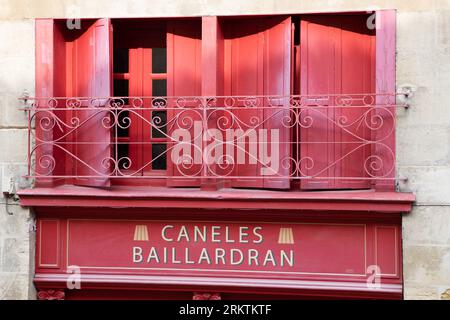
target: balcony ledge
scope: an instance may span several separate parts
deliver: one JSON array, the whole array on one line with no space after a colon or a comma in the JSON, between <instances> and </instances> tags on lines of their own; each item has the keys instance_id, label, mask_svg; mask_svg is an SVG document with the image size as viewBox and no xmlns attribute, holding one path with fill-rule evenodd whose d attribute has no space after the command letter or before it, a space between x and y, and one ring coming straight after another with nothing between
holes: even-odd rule
<instances>
[{"instance_id":1,"label":"balcony ledge","mask_svg":"<svg viewBox=\"0 0 450 320\"><path fill-rule=\"evenodd\" d=\"M377 192L373 190L341 191L318 191L310 192L237 189L222 189L218 191L204 191L194 188L131 187L117 186L107 189L84 187L69 185L65 185L52 188L41 188L27 189L19 191L20 201L21 206L38 207L74 207L133 208L180 208L237 209L303 210L376 212L393 213L406 213L411 210L415 197L413 193L393 192Z\"/></svg>"}]
</instances>

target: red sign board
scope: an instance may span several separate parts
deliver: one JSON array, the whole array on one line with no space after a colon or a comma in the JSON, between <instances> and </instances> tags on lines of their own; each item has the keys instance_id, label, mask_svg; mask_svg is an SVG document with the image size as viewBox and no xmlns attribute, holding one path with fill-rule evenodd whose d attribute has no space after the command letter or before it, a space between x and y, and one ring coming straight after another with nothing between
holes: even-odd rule
<instances>
[{"instance_id":1,"label":"red sign board","mask_svg":"<svg viewBox=\"0 0 450 320\"><path fill-rule=\"evenodd\" d=\"M399 258L399 233L398 226L378 226L371 224L351 224L243 222L161 221L68 219L66 223L66 248L64 266L76 265L86 272L100 271L115 272L181 274L203 274L213 275L226 274L236 276L270 276L294 278L301 278L313 276L366 278L368 266L378 263L383 275L399 276L399 270L397 262Z\"/></svg>"}]
</instances>

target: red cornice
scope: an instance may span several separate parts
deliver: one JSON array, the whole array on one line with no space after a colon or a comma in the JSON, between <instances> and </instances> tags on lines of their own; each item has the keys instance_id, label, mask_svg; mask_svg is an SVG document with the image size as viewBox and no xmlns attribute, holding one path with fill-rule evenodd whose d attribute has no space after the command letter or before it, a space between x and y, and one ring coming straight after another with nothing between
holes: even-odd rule
<instances>
[{"instance_id":1,"label":"red cornice","mask_svg":"<svg viewBox=\"0 0 450 320\"><path fill-rule=\"evenodd\" d=\"M255 292L267 293L269 289L271 294L304 295L323 297L339 296L340 297L383 298L402 299L402 284L383 284L378 288L370 288L365 282L311 281L268 279L236 278L200 277L161 276L118 275L82 274L82 290L97 290L101 289L120 290L158 290L195 291L199 289L223 292ZM36 287L41 290L47 288L66 288L67 276L63 274L37 273L34 280Z\"/></svg>"},{"instance_id":2,"label":"red cornice","mask_svg":"<svg viewBox=\"0 0 450 320\"><path fill-rule=\"evenodd\" d=\"M119 208L198 208L221 209L260 209L285 210L353 211L397 213L405 213L410 211L416 197L411 193L389 192L376 192L372 190L354 191L300 192L260 190L225 189L217 191L203 191L198 189L176 188L124 187L114 187L107 189L91 188L65 185L52 188L38 188L19 191L21 206L42 207L90 207Z\"/></svg>"}]
</instances>

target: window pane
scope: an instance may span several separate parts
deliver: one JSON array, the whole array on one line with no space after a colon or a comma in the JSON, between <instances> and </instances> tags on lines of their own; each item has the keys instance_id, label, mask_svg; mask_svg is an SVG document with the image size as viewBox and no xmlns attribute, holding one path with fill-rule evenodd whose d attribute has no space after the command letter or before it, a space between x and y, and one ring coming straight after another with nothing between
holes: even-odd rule
<instances>
[{"instance_id":1,"label":"window pane","mask_svg":"<svg viewBox=\"0 0 450 320\"><path fill-rule=\"evenodd\" d=\"M152 114L152 125L153 123L152 130L152 137L155 138L166 138L166 130L167 118L166 111L153 111Z\"/></svg>"},{"instance_id":2,"label":"window pane","mask_svg":"<svg viewBox=\"0 0 450 320\"><path fill-rule=\"evenodd\" d=\"M166 48L152 48L152 73L166 73L167 71L167 61Z\"/></svg>"},{"instance_id":3,"label":"window pane","mask_svg":"<svg viewBox=\"0 0 450 320\"><path fill-rule=\"evenodd\" d=\"M152 95L154 96L161 97L165 97L167 94L167 80L165 79L159 79L157 80L152 80Z\"/></svg>"},{"instance_id":4,"label":"window pane","mask_svg":"<svg viewBox=\"0 0 450 320\"><path fill-rule=\"evenodd\" d=\"M120 113L118 113L118 117L117 136L120 137L128 137L129 135L130 120L128 111L120 111Z\"/></svg>"},{"instance_id":5,"label":"window pane","mask_svg":"<svg viewBox=\"0 0 450 320\"><path fill-rule=\"evenodd\" d=\"M166 170L167 166L166 161L167 163L167 153L166 155L167 145L165 144L153 144L152 147L152 161L153 159L152 165L152 169L155 170Z\"/></svg>"},{"instance_id":6,"label":"window pane","mask_svg":"<svg viewBox=\"0 0 450 320\"><path fill-rule=\"evenodd\" d=\"M129 85L128 80L116 79L114 79L114 93L113 93L115 97L128 97L129 93ZM124 99L126 100L126 103L124 104L128 104L128 99Z\"/></svg>"},{"instance_id":7,"label":"window pane","mask_svg":"<svg viewBox=\"0 0 450 320\"><path fill-rule=\"evenodd\" d=\"M125 158L129 157L129 145L126 143L124 143L122 142L117 144L117 154L116 159L118 162L119 167L120 169L124 169L125 167L129 167L130 164L127 158L126 160Z\"/></svg>"},{"instance_id":8,"label":"window pane","mask_svg":"<svg viewBox=\"0 0 450 320\"><path fill-rule=\"evenodd\" d=\"M119 113L119 119L118 119L120 126L117 126L117 131L118 137L129 137L129 123L127 119L129 115L128 111L123 111ZM128 96L129 88L128 84L128 80L114 80L114 96L119 97L124 97ZM116 103L121 105L125 104L126 106L128 103L128 99L116 99ZM127 128L120 128L125 127Z\"/></svg>"},{"instance_id":9,"label":"window pane","mask_svg":"<svg viewBox=\"0 0 450 320\"><path fill-rule=\"evenodd\" d=\"M116 73L128 73L129 71L129 49L123 48L115 48L114 50L113 57L114 65L113 72Z\"/></svg>"}]
</instances>

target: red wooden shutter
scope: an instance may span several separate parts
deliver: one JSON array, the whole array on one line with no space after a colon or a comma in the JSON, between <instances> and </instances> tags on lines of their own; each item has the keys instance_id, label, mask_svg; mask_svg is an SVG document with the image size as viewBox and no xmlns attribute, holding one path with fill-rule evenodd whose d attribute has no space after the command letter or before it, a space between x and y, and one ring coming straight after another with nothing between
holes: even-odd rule
<instances>
[{"instance_id":1,"label":"red wooden shutter","mask_svg":"<svg viewBox=\"0 0 450 320\"><path fill-rule=\"evenodd\" d=\"M214 191L224 186L225 182L223 178L227 173L226 168L220 165L225 163L223 156L226 155L226 146L223 142L225 131L220 126L220 120L227 116L225 111L221 108L224 104L221 98L215 99L208 99L208 107L204 123L207 127L208 131L204 139L207 145L204 149L207 161L203 169L202 190ZM202 95L205 97L212 97L223 96L224 62L223 58L224 54L224 42L223 25L217 16L202 17ZM214 145L208 144L216 138L219 142Z\"/></svg>"},{"instance_id":2,"label":"red wooden shutter","mask_svg":"<svg viewBox=\"0 0 450 320\"><path fill-rule=\"evenodd\" d=\"M291 153L290 134L290 123L288 120L291 115L289 109L289 97L291 89L291 53L292 51L291 18L276 17L265 19L265 23L268 24L265 34L265 57L264 80L264 95L277 96L275 99L270 98L265 101L267 109L264 109L265 128L269 137L277 130L278 140L263 145L269 148L269 152L264 154L269 155L270 159L263 159L267 168L268 174L264 180L264 188L281 189L288 189L290 186L289 174L290 176L289 159ZM272 144L277 145L279 150L279 156L277 160L270 152Z\"/></svg>"},{"instance_id":3,"label":"red wooden shutter","mask_svg":"<svg viewBox=\"0 0 450 320\"><path fill-rule=\"evenodd\" d=\"M364 106L364 102L369 103L373 97L371 94L375 92L375 31L367 28L367 15L350 15L341 17L338 33L340 44L336 48L340 53L339 67L340 75L335 78L338 89L336 93L346 94L354 99L348 107L336 108L335 117L338 121L344 118L345 128L336 128L335 139L343 143L336 144L335 157L340 160L335 169L335 175L343 178L335 180L335 189L362 189L370 187L370 180L345 179L345 177L358 177L363 178L368 177L370 170L366 160L370 157L372 145L365 142L371 140L372 133L367 125L359 120L364 114L375 106Z\"/></svg>"},{"instance_id":4,"label":"red wooden shutter","mask_svg":"<svg viewBox=\"0 0 450 320\"><path fill-rule=\"evenodd\" d=\"M108 102L106 98L112 96L112 74L111 65L112 49L111 24L109 19L100 19L91 25L75 40L74 47L76 53L74 61L76 68L75 75L76 95L80 97L91 97L96 99L82 103L83 107L92 108L97 106L99 110L80 110L75 113L83 125L77 130L76 139L77 144L75 151L77 158L75 169L77 179L73 182L78 185L89 186L106 187L110 185L110 181L107 177L110 173L112 164L108 160L111 156L111 130L107 126L110 113L102 109Z\"/></svg>"},{"instance_id":5,"label":"red wooden shutter","mask_svg":"<svg viewBox=\"0 0 450 320\"><path fill-rule=\"evenodd\" d=\"M63 37L62 32L53 19L37 19L35 24L36 30L36 67L35 71L36 83L35 89L37 98L39 98L37 107L47 109L53 104L46 98L65 96L65 51L64 47L65 43ZM51 142L60 139L64 134L60 126L54 126L53 130L43 130L43 125L36 125L36 162L35 173L39 176L53 176L64 175L64 166L65 152ZM37 112L35 122L37 124L41 124L41 120L46 119L52 119L52 114L64 121L64 113L56 111L51 112L47 111L43 112ZM64 182L64 179L38 178L36 181L36 186L43 187L50 187ZM64 108L65 101L58 100L57 108ZM46 163L51 165L46 167Z\"/></svg>"},{"instance_id":6,"label":"red wooden shutter","mask_svg":"<svg viewBox=\"0 0 450 320\"><path fill-rule=\"evenodd\" d=\"M233 129L243 129L245 139L242 144L246 151L245 163L239 165L238 148L235 148L235 169L233 175L238 177L232 180L232 187L267 188L273 188L280 189L289 188L289 169L282 166L281 159L289 157L290 153L289 138L289 128L281 123L284 117L289 115L288 109L282 109L288 106L289 101L287 97L290 93L291 26L290 18L262 18L231 21L226 30L225 51L225 95L242 96L242 99L236 99L235 108L233 112L235 118L240 120ZM280 143L279 148L279 159L273 159L269 163L272 130L278 130ZM256 160L249 155L252 145L256 142L257 147ZM268 143L261 143L264 137L261 133L265 131ZM274 99L257 96L267 95L278 96ZM246 105L255 103L255 108L247 108ZM247 134L248 129L254 129L253 134ZM269 151L261 152L260 148L267 148ZM255 126L254 119L258 120ZM239 145L239 140L234 142Z\"/></svg>"},{"instance_id":7,"label":"red wooden shutter","mask_svg":"<svg viewBox=\"0 0 450 320\"><path fill-rule=\"evenodd\" d=\"M374 92L374 49L373 32L367 29L365 16L350 15L346 16L330 15L328 16L312 16L304 17L301 22L301 76L300 91L302 95L317 96L302 100L306 109L301 113L300 148L300 169L303 176L318 178L302 180L301 189L353 189L368 188L370 185L368 180L345 179L345 177L366 177L365 160L370 154L370 145L365 145L364 140L370 138L370 133L364 125L356 121L367 110L361 107L361 94ZM351 107L335 107L342 104L342 98L334 95L345 94L352 98Z\"/></svg>"},{"instance_id":8,"label":"red wooden shutter","mask_svg":"<svg viewBox=\"0 0 450 320\"><path fill-rule=\"evenodd\" d=\"M334 52L333 48L335 35L333 33L334 29L329 25L328 18L320 17L315 17L302 20L300 28L301 34L300 47L301 45L301 79L300 83L301 87L300 91L302 95L327 94L335 92L334 80ZM328 163L332 163L334 157L332 148L333 144L319 143L315 144L314 142L323 142L332 141L333 139L327 118L333 118L334 109L324 108L317 108L312 111L306 110L302 111L300 120L302 126L300 132L300 138L301 144L299 161L302 174L306 176L313 176L322 171L321 177L333 176L333 171L330 169L326 169ZM325 189L333 187L333 180L302 180L301 187L304 189ZM311 116L314 122L310 127L304 128L304 119L309 119ZM324 106L330 103L327 101L320 101Z\"/></svg>"},{"instance_id":9,"label":"red wooden shutter","mask_svg":"<svg viewBox=\"0 0 450 320\"><path fill-rule=\"evenodd\" d=\"M180 144L176 142L168 142L168 149L167 167L168 175L167 186L180 187L200 186L202 171L201 157L202 137L201 127L203 118L202 103L201 99L195 97L201 97L201 20L195 21L185 21L169 22L167 30L167 78L168 108L167 113L168 119L167 124L168 134L171 138L177 129L186 129L190 134L190 141L183 141L190 154L191 158L187 157L180 159L184 153L179 151ZM172 97L181 97L187 97L177 99ZM194 160L193 164L188 162Z\"/></svg>"},{"instance_id":10,"label":"red wooden shutter","mask_svg":"<svg viewBox=\"0 0 450 320\"><path fill-rule=\"evenodd\" d=\"M257 119L260 124L263 120L262 98L255 98L256 108L247 108L247 103L252 104L252 97L263 95L264 89L263 75L264 43L264 35L261 31L261 19L229 20L226 30L225 51L225 96L242 96L242 98L236 98L232 112L235 119L233 128L235 133L242 129L241 139L234 138L234 155L235 167L232 175L236 177L232 181L232 187L238 187L263 188L263 179L259 178L261 170L261 163L254 157L250 157L249 153L255 154L255 152L250 152L251 148L257 144L257 137L252 130L255 126L256 132L261 128L252 124L252 118ZM245 159L240 160L239 152L245 154Z\"/></svg>"}]
</instances>

